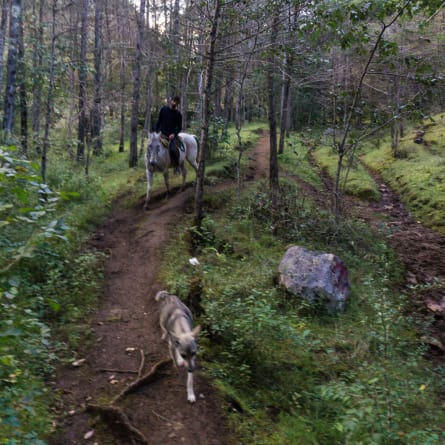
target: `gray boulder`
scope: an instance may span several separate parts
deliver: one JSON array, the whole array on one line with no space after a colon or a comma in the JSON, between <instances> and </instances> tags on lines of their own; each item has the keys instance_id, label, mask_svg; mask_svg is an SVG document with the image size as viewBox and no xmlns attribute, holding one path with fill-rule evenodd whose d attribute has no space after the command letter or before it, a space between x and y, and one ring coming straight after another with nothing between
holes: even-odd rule
<instances>
[{"instance_id":1,"label":"gray boulder","mask_svg":"<svg viewBox=\"0 0 445 445\"><path fill-rule=\"evenodd\" d=\"M350 288L348 277L348 270L342 260L335 255L328 253L314 252L298 246L293 246L287 250L279 266L279 283L285 287L289 293L297 295L311 302L318 303L322 303L326 302L326 307L330 312L342 311L349 296Z\"/></svg>"}]
</instances>

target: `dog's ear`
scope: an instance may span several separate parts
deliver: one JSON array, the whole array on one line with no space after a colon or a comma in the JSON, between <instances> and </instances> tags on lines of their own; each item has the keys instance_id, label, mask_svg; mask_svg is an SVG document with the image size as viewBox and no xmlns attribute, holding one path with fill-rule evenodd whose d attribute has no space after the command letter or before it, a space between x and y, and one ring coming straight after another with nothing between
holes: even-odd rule
<instances>
[{"instance_id":1,"label":"dog's ear","mask_svg":"<svg viewBox=\"0 0 445 445\"><path fill-rule=\"evenodd\" d=\"M194 337L196 337L199 333L201 330L201 326L199 325L195 327L192 331L193 338Z\"/></svg>"},{"instance_id":2,"label":"dog's ear","mask_svg":"<svg viewBox=\"0 0 445 445\"><path fill-rule=\"evenodd\" d=\"M160 301L168 296L170 294L167 291L163 290L160 291L156 293L155 298L156 301Z\"/></svg>"}]
</instances>

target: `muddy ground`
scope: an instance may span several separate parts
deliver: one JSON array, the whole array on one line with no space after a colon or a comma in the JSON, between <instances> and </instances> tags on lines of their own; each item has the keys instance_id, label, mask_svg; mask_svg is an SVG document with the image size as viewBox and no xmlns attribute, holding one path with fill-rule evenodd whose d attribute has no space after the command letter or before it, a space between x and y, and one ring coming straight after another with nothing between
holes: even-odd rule
<instances>
[{"instance_id":1,"label":"muddy ground","mask_svg":"<svg viewBox=\"0 0 445 445\"><path fill-rule=\"evenodd\" d=\"M68 365L58 370L54 390L61 395L60 416L57 426L57 433L51 438L50 445L94 444L103 445L143 443L154 445L228 445L236 443L231 435L225 419L228 406L200 373L199 364L195 385L198 401L193 406L186 401L185 372L176 370L168 359L166 344L161 340L157 305L152 297L163 288L157 277L165 246L181 215L191 211L193 189L190 185L184 192L177 192L166 202L163 190L154 195L148 212L142 211L143 199L130 209L124 196L114 207L113 212L91 240L91 245L107 254L103 295L99 308L85 327L88 339L86 346L77 352L78 366ZM385 224L391 232L390 241L405 263L407 272L407 285L419 285L445 279L444 236L419 225L404 209L397 197L381 182L382 200L378 204L366 205L355 202L351 209L370 224ZM443 361L445 338L444 328L445 292L443 285L417 290L408 289L416 308L434 321L429 343L432 357ZM249 177L257 179L268 176L268 136L264 133L256 146ZM129 394L121 393L133 382L140 381L145 375L146 381ZM317 193L308 186L304 186L305 193L312 194ZM108 404L115 397L115 404Z\"/></svg>"}]
</instances>

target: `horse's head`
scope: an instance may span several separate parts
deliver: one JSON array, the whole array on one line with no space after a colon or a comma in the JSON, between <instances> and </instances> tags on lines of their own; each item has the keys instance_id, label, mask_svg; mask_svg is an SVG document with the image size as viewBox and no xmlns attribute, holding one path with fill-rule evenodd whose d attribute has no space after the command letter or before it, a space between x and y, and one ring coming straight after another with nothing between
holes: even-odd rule
<instances>
[{"instance_id":1,"label":"horse's head","mask_svg":"<svg viewBox=\"0 0 445 445\"><path fill-rule=\"evenodd\" d=\"M151 168L153 169L157 168L162 170L164 168L165 160L165 153L166 151L161 142L160 133L153 132L149 136L147 148L146 159L147 168Z\"/></svg>"}]
</instances>

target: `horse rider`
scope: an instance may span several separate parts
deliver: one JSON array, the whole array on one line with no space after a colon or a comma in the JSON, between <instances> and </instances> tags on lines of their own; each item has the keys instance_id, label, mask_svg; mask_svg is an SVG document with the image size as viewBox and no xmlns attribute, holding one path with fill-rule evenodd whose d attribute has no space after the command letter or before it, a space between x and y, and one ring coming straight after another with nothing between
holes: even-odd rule
<instances>
[{"instance_id":1,"label":"horse rider","mask_svg":"<svg viewBox=\"0 0 445 445\"><path fill-rule=\"evenodd\" d=\"M155 127L156 132L161 132L161 140L166 141L165 145L168 145L171 160L175 170L175 173L179 173L179 149L181 145L178 135L182 130L182 115L178 108L181 99L177 96L173 96L170 100L169 104L162 107L159 114L158 120Z\"/></svg>"}]
</instances>

